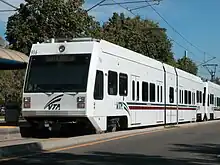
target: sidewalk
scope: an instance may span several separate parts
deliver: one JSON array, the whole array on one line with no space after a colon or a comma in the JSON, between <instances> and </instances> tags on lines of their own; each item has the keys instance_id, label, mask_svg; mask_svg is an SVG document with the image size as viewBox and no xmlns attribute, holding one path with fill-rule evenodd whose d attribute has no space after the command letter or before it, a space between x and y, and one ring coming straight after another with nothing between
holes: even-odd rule
<instances>
[{"instance_id":1,"label":"sidewalk","mask_svg":"<svg viewBox=\"0 0 220 165\"><path fill-rule=\"evenodd\" d=\"M0 127L5 126L16 126L16 127L21 125L22 123L22 125L27 123L26 120L22 119L20 119L18 124L6 123L4 119L0 119Z\"/></svg>"},{"instance_id":2,"label":"sidewalk","mask_svg":"<svg viewBox=\"0 0 220 165\"><path fill-rule=\"evenodd\" d=\"M20 120L18 124L16 124L6 123L4 119L1 119L0 122L0 143L4 141L8 141L22 139L21 135L20 134L20 130L19 126L21 126L22 124L22 126L27 124L28 123L24 120Z\"/></svg>"}]
</instances>

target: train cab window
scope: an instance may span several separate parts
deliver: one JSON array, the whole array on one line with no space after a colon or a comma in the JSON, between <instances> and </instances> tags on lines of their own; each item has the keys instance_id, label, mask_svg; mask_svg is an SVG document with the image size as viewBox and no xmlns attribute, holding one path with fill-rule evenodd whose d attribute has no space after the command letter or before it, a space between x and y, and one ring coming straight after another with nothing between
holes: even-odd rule
<instances>
[{"instance_id":1,"label":"train cab window","mask_svg":"<svg viewBox=\"0 0 220 165\"><path fill-rule=\"evenodd\" d=\"M162 102L163 94L163 89L161 85L160 88L161 89L160 92L160 102Z\"/></svg>"},{"instance_id":2,"label":"train cab window","mask_svg":"<svg viewBox=\"0 0 220 165\"><path fill-rule=\"evenodd\" d=\"M127 74L120 73L119 76L119 95L122 96L127 96L128 90L128 78Z\"/></svg>"},{"instance_id":3,"label":"train cab window","mask_svg":"<svg viewBox=\"0 0 220 165\"><path fill-rule=\"evenodd\" d=\"M148 90L149 92L148 87L148 83L146 82L142 82L142 101L148 101L148 92L149 94Z\"/></svg>"},{"instance_id":4,"label":"train cab window","mask_svg":"<svg viewBox=\"0 0 220 165\"><path fill-rule=\"evenodd\" d=\"M169 89L169 101L170 103L174 103L174 89L175 88L171 87Z\"/></svg>"},{"instance_id":5,"label":"train cab window","mask_svg":"<svg viewBox=\"0 0 220 165\"><path fill-rule=\"evenodd\" d=\"M150 84L150 102L155 102L155 84L151 83Z\"/></svg>"},{"instance_id":6,"label":"train cab window","mask_svg":"<svg viewBox=\"0 0 220 165\"><path fill-rule=\"evenodd\" d=\"M98 70L97 69L96 74L95 84L93 96L95 100L102 100L103 98L103 93L104 89L103 91L104 85L104 79L103 72Z\"/></svg>"},{"instance_id":7,"label":"train cab window","mask_svg":"<svg viewBox=\"0 0 220 165\"><path fill-rule=\"evenodd\" d=\"M117 72L112 71L108 71L108 94L111 95L117 95L118 90L117 86L118 82Z\"/></svg>"}]
</instances>

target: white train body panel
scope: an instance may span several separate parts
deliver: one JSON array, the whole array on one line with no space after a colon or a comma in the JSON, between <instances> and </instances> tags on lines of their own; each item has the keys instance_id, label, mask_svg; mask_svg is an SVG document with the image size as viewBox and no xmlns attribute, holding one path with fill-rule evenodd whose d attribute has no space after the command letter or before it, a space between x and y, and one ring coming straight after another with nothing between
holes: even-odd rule
<instances>
[{"instance_id":1,"label":"white train body panel","mask_svg":"<svg viewBox=\"0 0 220 165\"><path fill-rule=\"evenodd\" d=\"M107 129L109 120L116 118L125 119L128 127L142 126L192 121L195 121L199 114L203 118L206 111L205 105L197 94L202 95L204 88L208 83L206 84L198 77L155 60L103 40L97 41L81 40L72 42L52 43L34 44L31 49L30 60L25 78L22 113L25 118L30 121L47 120L58 120L60 121L86 118L93 125L96 130L103 131ZM216 111L215 115L220 117L220 113ZM61 53L62 48L66 48ZM211 92L215 92L210 88ZM185 89L187 94L185 97Z\"/></svg>"},{"instance_id":2,"label":"white train body panel","mask_svg":"<svg viewBox=\"0 0 220 165\"><path fill-rule=\"evenodd\" d=\"M116 45L110 44L105 41L101 41L102 52L100 55L100 59L96 69L103 71L105 76L104 84L104 97L102 101L95 101L95 105L99 102L100 106L100 109L97 108L95 111L95 115L102 113L108 116L127 116L129 128L130 127L145 125L153 125L159 122L163 122L164 116L163 110L160 106L158 109L149 108L149 102L143 103L142 98L142 82L149 82L154 83L157 88L157 85L163 86L163 76L164 76L162 63L151 59L144 56L140 56L139 54L123 48ZM127 96L120 96L119 92L117 92L117 95L108 95L108 77L109 71L117 72L117 74L123 73L127 75L128 79L128 85ZM128 106L128 111L121 108L117 109L117 105L119 102L123 102ZM162 105L162 103L159 99L159 103L155 97L155 102ZM139 95L138 90L137 83L139 83ZM133 94L133 86L135 91ZM132 84L134 81L134 86ZM149 92L148 95L149 98Z\"/></svg>"},{"instance_id":3,"label":"white train body panel","mask_svg":"<svg viewBox=\"0 0 220 165\"><path fill-rule=\"evenodd\" d=\"M206 83L207 92L206 96L207 100L206 98L206 107L207 119L214 119L212 118L216 119L220 118L220 113L219 109L220 105L220 86L216 84L209 81L207 82Z\"/></svg>"},{"instance_id":4,"label":"white train body panel","mask_svg":"<svg viewBox=\"0 0 220 165\"><path fill-rule=\"evenodd\" d=\"M49 91L41 92L38 90L30 92L26 92L25 89L30 88L35 88L32 86L24 86L24 92L23 97L26 98L31 97L31 108L23 108L23 117L30 116L39 117L54 116L86 116L86 111L87 107L81 109L77 109L77 97L86 97L86 91L77 93L77 91L73 92L64 91L64 92ZM29 75L28 73L26 77L34 75L38 75L32 78L37 80L39 84L42 83L43 85L46 81L55 82L60 80L58 79L64 79L68 76L79 76L77 71L72 72L65 68L61 74L57 73L56 70L48 70L49 74L45 73L44 67L40 67L36 69ZM60 43L55 43L51 44L39 44L33 45L31 57L39 57L52 56L60 54L58 50L59 50ZM76 54L91 54L93 50L93 43L65 43L65 51ZM55 101L59 102L59 106L61 106L59 110L53 110L51 109L56 109L56 104L47 104L52 100L56 100ZM52 81L48 80L46 76L49 76ZM51 110L48 110L50 105ZM31 59L29 63L32 63ZM41 78L37 79L37 76ZM80 83L79 81L75 83ZM34 53L37 51L37 54ZM76 70L79 68L75 68ZM68 71L70 72L68 75Z\"/></svg>"},{"instance_id":5,"label":"white train body panel","mask_svg":"<svg viewBox=\"0 0 220 165\"><path fill-rule=\"evenodd\" d=\"M179 120L184 121L184 120L191 121L195 121L196 119L196 115L201 115L201 117L204 113L204 107L202 103L202 99L201 97L203 89L204 84L202 80L198 77L194 75L188 73L179 69L175 69L177 70L179 87L178 94L178 102L180 107L182 107L182 110L179 110ZM196 91L201 91L200 95L199 96L196 95L200 93ZM191 95L191 98L187 97L186 98L186 93L188 96Z\"/></svg>"}]
</instances>

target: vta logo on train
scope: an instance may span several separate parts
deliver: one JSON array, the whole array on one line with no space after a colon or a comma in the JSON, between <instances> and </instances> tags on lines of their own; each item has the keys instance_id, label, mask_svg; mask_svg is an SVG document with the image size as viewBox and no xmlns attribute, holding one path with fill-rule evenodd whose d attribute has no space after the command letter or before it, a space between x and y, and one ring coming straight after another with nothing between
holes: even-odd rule
<instances>
[{"instance_id":1,"label":"vta logo on train","mask_svg":"<svg viewBox=\"0 0 220 165\"><path fill-rule=\"evenodd\" d=\"M44 109L48 108L48 110L60 110L60 103L56 103L59 102L60 102L62 98L63 94L59 95L50 100L44 107Z\"/></svg>"}]
</instances>

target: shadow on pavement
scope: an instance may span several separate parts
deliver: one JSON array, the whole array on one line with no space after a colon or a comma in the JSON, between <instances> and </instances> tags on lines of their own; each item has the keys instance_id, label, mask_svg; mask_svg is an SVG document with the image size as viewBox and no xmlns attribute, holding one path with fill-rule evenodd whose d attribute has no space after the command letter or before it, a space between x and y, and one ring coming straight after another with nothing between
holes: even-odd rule
<instances>
[{"instance_id":1,"label":"shadow on pavement","mask_svg":"<svg viewBox=\"0 0 220 165\"><path fill-rule=\"evenodd\" d=\"M194 161L205 164L220 164L220 144L205 143L203 144L192 144L194 145L186 144L173 144L174 147L172 147L171 146L170 151L179 152L185 153L189 153L194 157Z\"/></svg>"},{"instance_id":2,"label":"shadow on pavement","mask_svg":"<svg viewBox=\"0 0 220 165\"><path fill-rule=\"evenodd\" d=\"M166 158L161 156L148 155L134 154L122 154L107 152L91 152L89 153L82 154L60 153L46 153L38 155L32 157L20 158L15 160L11 160L6 162L1 162L1 165L12 165L17 164L15 165L37 164L46 165L50 163L50 164L57 165L75 165L73 164L82 165L113 165L111 164L118 165L198 165L214 163L216 164L217 161L203 160L199 160L195 158L185 159L170 158Z\"/></svg>"}]
</instances>

